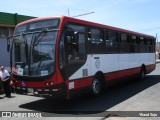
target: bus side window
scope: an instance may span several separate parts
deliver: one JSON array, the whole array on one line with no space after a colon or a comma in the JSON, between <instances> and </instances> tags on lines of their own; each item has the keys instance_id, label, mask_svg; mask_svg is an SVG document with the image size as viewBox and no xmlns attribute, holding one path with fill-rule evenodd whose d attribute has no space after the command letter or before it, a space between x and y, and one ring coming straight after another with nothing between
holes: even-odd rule
<instances>
[{"instance_id":1,"label":"bus side window","mask_svg":"<svg viewBox=\"0 0 160 120\"><path fill-rule=\"evenodd\" d=\"M156 39L151 39L152 51L153 52L155 52L155 49Z\"/></svg>"},{"instance_id":2,"label":"bus side window","mask_svg":"<svg viewBox=\"0 0 160 120\"><path fill-rule=\"evenodd\" d=\"M71 58L73 46L72 44L73 40L73 32L71 31L66 31L65 34L66 32L65 38L65 42L64 40L65 46L64 44L65 48L65 56L68 64L68 60Z\"/></svg>"},{"instance_id":3,"label":"bus side window","mask_svg":"<svg viewBox=\"0 0 160 120\"><path fill-rule=\"evenodd\" d=\"M150 52L151 54L152 50L151 41L148 37L147 42L148 52Z\"/></svg>"},{"instance_id":4,"label":"bus side window","mask_svg":"<svg viewBox=\"0 0 160 120\"><path fill-rule=\"evenodd\" d=\"M85 59L84 55L85 53L85 34L83 33L75 32L74 36L73 51L73 55L74 53L75 57L78 57L74 59Z\"/></svg>"},{"instance_id":5,"label":"bus side window","mask_svg":"<svg viewBox=\"0 0 160 120\"><path fill-rule=\"evenodd\" d=\"M104 53L105 51L105 46L104 35L104 31L102 29L98 28L90 28L88 34L88 47L89 45L88 49L89 53Z\"/></svg>"},{"instance_id":6,"label":"bus side window","mask_svg":"<svg viewBox=\"0 0 160 120\"><path fill-rule=\"evenodd\" d=\"M139 53L139 44L138 37L134 35L132 35L131 38L131 51L130 49L131 53Z\"/></svg>"},{"instance_id":7,"label":"bus side window","mask_svg":"<svg viewBox=\"0 0 160 120\"><path fill-rule=\"evenodd\" d=\"M66 60L67 58L69 63L74 62L73 60L85 59L85 34L82 29L84 29L84 27L83 26L69 25L68 26L68 31L67 29L65 34L66 41L65 39L66 43L65 47L66 55Z\"/></svg>"},{"instance_id":8,"label":"bus side window","mask_svg":"<svg viewBox=\"0 0 160 120\"><path fill-rule=\"evenodd\" d=\"M145 46L145 42L144 37L141 37L139 38L140 42L140 53L144 53L146 51Z\"/></svg>"},{"instance_id":9,"label":"bus side window","mask_svg":"<svg viewBox=\"0 0 160 120\"><path fill-rule=\"evenodd\" d=\"M120 47L120 52L123 53L129 53L130 51L129 37L129 35L128 37L126 33L121 33L120 36L120 45L119 43Z\"/></svg>"},{"instance_id":10,"label":"bus side window","mask_svg":"<svg viewBox=\"0 0 160 120\"><path fill-rule=\"evenodd\" d=\"M116 32L112 31L108 30L110 31L106 31L106 53L113 53L118 52L118 45L117 41L118 37L117 39L118 36Z\"/></svg>"},{"instance_id":11,"label":"bus side window","mask_svg":"<svg viewBox=\"0 0 160 120\"><path fill-rule=\"evenodd\" d=\"M146 52L150 52L150 42L148 38L145 38L145 46Z\"/></svg>"}]
</instances>

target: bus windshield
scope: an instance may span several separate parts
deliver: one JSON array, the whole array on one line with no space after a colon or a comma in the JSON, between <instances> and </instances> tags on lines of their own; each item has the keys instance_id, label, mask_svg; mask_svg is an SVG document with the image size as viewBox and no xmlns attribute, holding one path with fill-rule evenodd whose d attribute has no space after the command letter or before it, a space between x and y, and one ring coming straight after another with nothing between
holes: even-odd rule
<instances>
[{"instance_id":1,"label":"bus windshield","mask_svg":"<svg viewBox=\"0 0 160 120\"><path fill-rule=\"evenodd\" d=\"M50 74L54 72L55 64L55 47L57 34L57 30L49 30L51 31L46 31L44 35L39 37L37 41L36 37L42 32L35 32L29 33L29 32L22 35L16 35L14 38L13 36L12 54L12 59L11 63L12 67L12 72L17 75L26 76L45 76ZM36 45L35 43L36 41Z\"/></svg>"}]
</instances>

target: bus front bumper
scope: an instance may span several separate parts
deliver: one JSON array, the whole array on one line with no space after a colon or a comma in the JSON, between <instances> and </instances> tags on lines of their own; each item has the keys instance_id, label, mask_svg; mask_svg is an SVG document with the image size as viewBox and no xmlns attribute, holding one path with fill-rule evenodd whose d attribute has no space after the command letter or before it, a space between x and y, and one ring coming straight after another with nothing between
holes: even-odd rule
<instances>
[{"instance_id":1,"label":"bus front bumper","mask_svg":"<svg viewBox=\"0 0 160 120\"><path fill-rule=\"evenodd\" d=\"M20 94L33 95L41 97L51 97L57 99L66 99L67 97L67 89L65 84L63 84L65 83L53 86L42 88L37 88L37 87L35 88L27 87L13 86L14 89L17 94Z\"/></svg>"}]
</instances>

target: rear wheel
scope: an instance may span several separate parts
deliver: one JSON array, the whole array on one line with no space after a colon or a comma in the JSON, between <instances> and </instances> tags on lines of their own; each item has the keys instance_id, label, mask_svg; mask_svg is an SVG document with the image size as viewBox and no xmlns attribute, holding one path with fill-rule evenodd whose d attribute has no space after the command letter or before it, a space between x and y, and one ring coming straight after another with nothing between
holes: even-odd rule
<instances>
[{"instance_id":1,"label":"rear wheel","mask_svg":"<svg viewBox=\"0 0 160 120\"><path fill-rule=\"evenodd\" d=\"M140 80L143 80L144 79L146 74L145 72L145 68L146 67L142 66L140 72L140 77L139 75Z\"/></svg>"}]
</instances>

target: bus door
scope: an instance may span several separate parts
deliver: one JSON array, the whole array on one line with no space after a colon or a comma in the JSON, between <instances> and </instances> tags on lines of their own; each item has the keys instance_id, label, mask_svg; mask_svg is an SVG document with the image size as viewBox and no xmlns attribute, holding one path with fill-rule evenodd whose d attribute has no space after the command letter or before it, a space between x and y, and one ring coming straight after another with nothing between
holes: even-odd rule
<instances>
[{"instance_id":1,"label":"bus door","mask_svg":"<svg viewBox=\"0 0 160 120\"><path fill-rule=\"evenodd\" d=\"M86 40L85 33L85 28L83 26L68 24L64 32L63 43L63 48L59 50L61 51L61 50L65 51L60 53L63 53L59 55L60 59L62 59L61 61L62 65L61 66L62 74L65 79L77 79L83 77L83 70L80 69L84 64L86 60L86 55L85 38Z\"/></svg>"}]
</instances>

